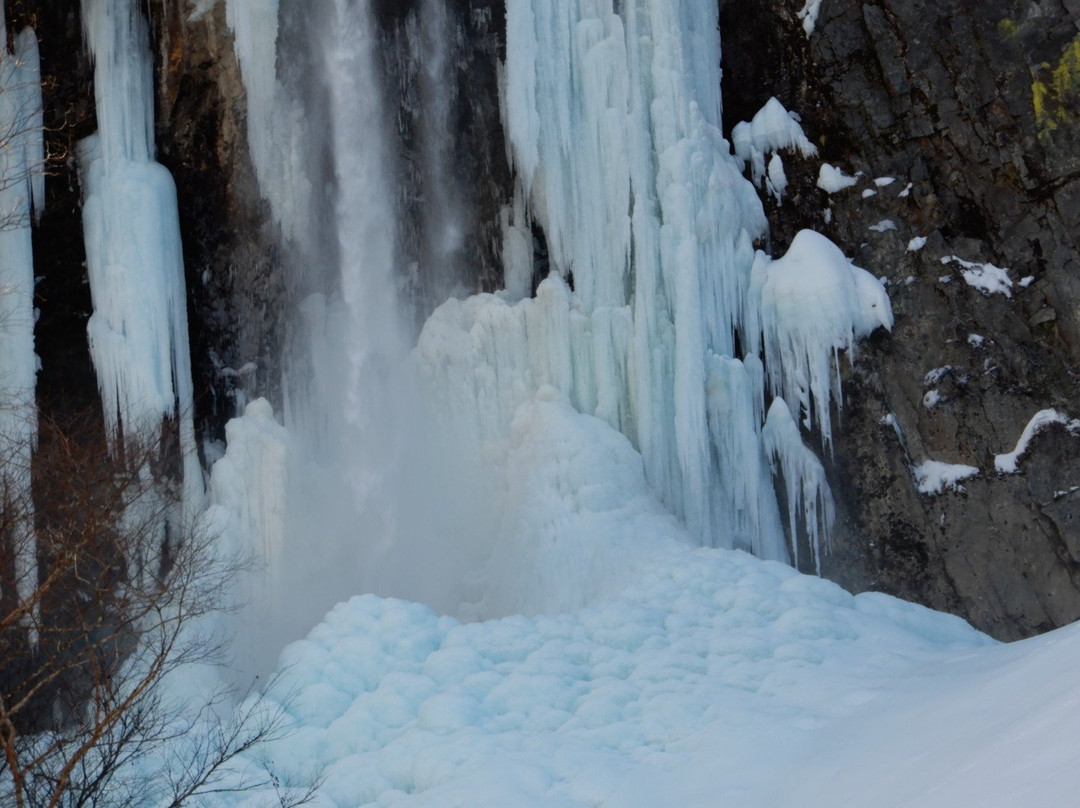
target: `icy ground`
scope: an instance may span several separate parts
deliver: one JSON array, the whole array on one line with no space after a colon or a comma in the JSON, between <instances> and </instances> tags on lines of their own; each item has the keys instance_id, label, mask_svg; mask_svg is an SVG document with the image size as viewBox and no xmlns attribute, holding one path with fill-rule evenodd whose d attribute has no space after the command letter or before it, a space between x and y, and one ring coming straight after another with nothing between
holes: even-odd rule
<instances>
[{"instance_id":1,"label":"icy ground","mask_svg":"<svg viewBox=\"0 0 1080 808\"><path fill-rule=\"evenodd\" d=\"M692 548L673 520L654 519L655 537L646 543L636 527L650 497L641 472L619 471L630 449L596 450L625 440L601 421L557 401L538 400L521 408L518 431L528 432L533 497L540 503L558 495L564 506L547 526L525 502L519 513L536 515L531 539L548 547L533 556L538 586L555 595L560 574L587 589L587 574L571 569L589 552L627 555L628 582L613 596L604 577L597 602L568 613L463 623L418 604L366 595L337 605L306 639L287 646L280 659L284 675L270 691L295 721L295 733L249 761L255 769L266 756L285 785L321 765L327 778L315 804L323 806L477 806L567 808L571 806L847 806L1066 805L1080 784L1072 738L1080 703L1070 672L1080 660L1080 629L1072 628L1014 646L999 646L958 619L877 594L850 595L835 585L738 551ZM577 475L603 480L610 472L619 483L572 493ZM252 794L232 804L263 805L268 794Z\"/></svg>"}]
</instances>

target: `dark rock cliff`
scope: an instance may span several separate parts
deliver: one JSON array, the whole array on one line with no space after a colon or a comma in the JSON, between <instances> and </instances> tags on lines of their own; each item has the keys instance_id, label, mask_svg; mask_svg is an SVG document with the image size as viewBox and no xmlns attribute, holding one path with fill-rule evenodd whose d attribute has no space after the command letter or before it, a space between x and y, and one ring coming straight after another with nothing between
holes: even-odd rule
<instances>
[{"instance_id":1,"label":"dark rock cliff","mask_svg":"<svg viewBox=\"0 0 1080 808\"><path fill-rule=\"evenodd\" d=\"M1012 451L1026 422L1042 408L1080 416L1080 229L1080 3L1058 1L957 3L950 0L825 0L813 35L804 34L795 3L768 0L752 5L730 3L722 9L725 76L725 113L730 122L748 118L771 94L802 115L804 130L820 146L820 161L789 161L794 194L780 206L768 204L775 248L782 248L799 227L812 226L831 236L858 264L887 279L897 321L892 334L871 341L846 385L842 427L830 473L842 514L824 573L856 591L875 588L960 614L995 636L1012 640L1080 618L1080 438L1056 426L1036 436L1014 476L995 473L994 455ZM911 467L929 459L978 466L981 475L961 483L965 490L929 495L918 493ZM1010 269L1011 297L984 294L963 282L959 263L942 264L948 255ZM856 187L830 196L814 186L821 160L865 175ZM926 236L922 250L908 251L909 240ZM883 176L897 181L882 188L871 181ZM888 218L896 229L870 229ZM899 429L881 420L892 414Z\"/></svg>"}]
</instances>

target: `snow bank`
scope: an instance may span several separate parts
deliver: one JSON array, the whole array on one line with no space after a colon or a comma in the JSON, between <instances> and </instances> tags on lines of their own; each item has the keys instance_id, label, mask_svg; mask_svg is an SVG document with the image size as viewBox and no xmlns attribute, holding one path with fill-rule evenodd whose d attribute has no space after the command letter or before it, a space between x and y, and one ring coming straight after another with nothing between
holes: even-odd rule
<instances>
[{"instance_id":1,"label":"snow bank","mask_svg":"<svg viewBox=\"0 0 1080 808\"><path fill-rule=\"evenodd\" d=\"M960 464L952 464L931 460L927 460L912 469L919 492L923 494L934 495L940 494L947 490L964 492L963 486L959 485L961 481L979 475L979 469L973 466Z\"/></svg>"},{"instance_id":2,"label":"snow bank","mask_svg":"<svg viewBox=\"0 0 1080 808\"><path fill-rule=\"evenodd\" d=\"M1001 454L995 456L995 468L998 473L1007 474L1019 473L1019 459L1026 452L1030 442L1036 434L1051 426L1056 425L1062 426L1071 434L1077 434L1080 430L1080 420L1070 419L1062 413L1052 409L1045 409L1038 412L1033 416L1025 427L1012 452Z\"/></svg>"}]
</instances>

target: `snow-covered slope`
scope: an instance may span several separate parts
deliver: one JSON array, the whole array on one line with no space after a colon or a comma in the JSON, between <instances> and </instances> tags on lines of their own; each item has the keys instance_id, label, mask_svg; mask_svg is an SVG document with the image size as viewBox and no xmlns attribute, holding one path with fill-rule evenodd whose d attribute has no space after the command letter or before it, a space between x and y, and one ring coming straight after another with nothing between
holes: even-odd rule
<instances>
[{"instance_id":1,"label":"snow-covered slope","mask_svg":"<svg viewBox=\"0 0 1080 808\"><path fill-rule=\"evenodd\" d=\"M623 557L624 582L593 604L576 611L463 624L418 604L366 595L337 606L305 640L290 645L280 657L284 673L267 698L286 706L296 732L248 761L254 773L267 759L285 786L322 767L327 778L315 804L329 806L600 806L630 808L665 806L1065 805L1080 783L1080 773L1071 765L1073 728L1080 712L1069 672L1080 660L1080 631L1070 629L1013 646L1000 646L956 618L877 594L850 595L835 585L738 551L694 548L674 521L663 516L639 471L627 476L624 439L602 422L551 400L524 405L515 427L531 459L528 500L545 507L519 509L521 538L544 542L529 555L530 571L513 584L539 593L557 591L560 583L580 594L582 566ZM612 484L569 491L583 470ZM230 803L254 806L268 795L256 793ZM545 519L558 523L558 534L545 534Z\"/></svg>"},{"instance_id":2,"label":"snow-covered slope","mask_svg":"<svg viewBox=\"0 0 1080 808\"><path fill-rule=\"evenodd\" d=\"M259 776L267 760L285 789L321 768L327 777L315 804L327 806L601 806L629 808L660 806L1064 805L1080 778L1071 762L1071 732L1080 710L1069 673L1080 660L1080 631L1072 629L1012 646L1000 646L956 618L877 594L850 595L835 585L738 551L698 548L647 486L640 458L626 439L601 419L579 413L550 385L516 409L505 446L487 446L491 475L496 541L473 570L488 602L476 603L477 613L529 613L468 624L415 603L363 594L339 605L304 639L284 649L281 674L266 697L286 708L295 732L242 762L236 777ZM225 804L258 805L269 793L225 799Z\"/></svg>"}]
</instances>

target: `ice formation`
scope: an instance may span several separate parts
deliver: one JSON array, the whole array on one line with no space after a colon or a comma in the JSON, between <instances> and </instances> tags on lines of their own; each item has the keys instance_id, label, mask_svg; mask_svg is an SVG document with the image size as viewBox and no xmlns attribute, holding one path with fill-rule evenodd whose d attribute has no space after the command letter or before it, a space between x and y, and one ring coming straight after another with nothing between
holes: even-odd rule
<instances>
[{"instance_id":1,"label":"ice formation","mask_svg":"<svg viewBox=\"0 0 1080 808\"><path fill-rule=\"evenodd\" d=\"M851 263L831 241L814 231L802 230L795 236L786 255L774 261L759 253L754 269L751 305L760 301L760 321L770 388L788 402L807 429L819 428L823 445L831 445L831 403L841 404L838 353L844 349L853 358L856 338L867 336L880 326L891 330L893 321L890 302L882 283L867 272ZM752 333L751 348L756 348L756 335Z\"/></svg>"},{"instance_id":2,"label":"ice formation","mask_svg":"<svg viewBox=\"0 0 1080 808\"><path fill-rule=\"evenodd\" d=\"M958 620L877 594L851 595L828 582L736 552L690 548L677 542L617 596L572 613L464 624L417 604L365 596L338 605L307 638L286 648L281 660L285 675L268 696L287 710L297 732L238 762L235 776L257 781L259 757L270 760L285 788L317 767L326 767L320 806L534 806L638 808L661 805L693 806L832 805L829 787L819 787L812 797L785 798L812 769L805 761L825 754L831 769L866 748L848 749L843 741L852 724L868 728L895 703L888 693L902 681L916 686L916 706L949 683L956 657L968 659L962 680L968 687L985 688L1003 666L1002 649ZM870 785L898 765L895 758L846 779L847 786ZM909 722L898 741L926 743L937 728ZM984 721L968 718L961 746L970 751ZM224 804L258 805L273 792L269 789ZM1013 700L1005 697L992 703L1004 712ZM1069 693L1064 676L1054 693ZM1070 720L1054 721L1064 732ZM849 804L875 804L871 797Z\"/></svg>"},{"instance_id":3,"label":"ice formation","mask_svg":"<svg viewBox=\"0 0 1080 808\"><path fill-rule=\"evenodd\" d=\"M717 8L693 2L653 5L513 0L507 5L507 55L500 99L517 188L502 216L505 291L446 301L429 317L406 367L396 294L394 192L384 173L388 155L372 6L338 0L306 18L313 41L306 79L293 76L271 6L229 0L228 17L256 120L272 105L277 122L249 135L263 191L283 216L305 196L305 142L324 143L329 171L321 240L309 220L286 222L283 232L301 248L292 285L310 293L300 301L297 346L287 360L283 421L289 432L284 466L286 512L266 515L287 538L320 525L322 553L270 546L267 565L286 591L318 577L328 598L359 590L410 597L466 619L580 607L612 591L637 563L643 528L664 515L641 497L617 506L599 476L603 458L620 457L630 490L637 472L699 545L744 548L771 560L790 557L773 484L774 467L794 494L788 515L794 540L819 560L832 510L823 471L796 428L767 427L765 404L781 394L805 429L821 428L827 443L838 353L891 317L884 289L818 234L803 234L791 254L771 268L752 246L767 227L760 202L720 129ZM774 156L764 171L778 198L786 180L778 149L814 153L794 116L772 101L744 130L749 147ZM435 48L445 24L441 3L427 0L405 26L409 49ZM228 485L214 496L241 526L261 491ZM426 64L420 94L430 126L439 127L439 71ZM534 230L546 239L549 275L535 289ZM457 227L445 210L425 226L449 234ZM305 95L325 99L320 109L297 120ZM805 263L804 287L784 266ZM421 158L438 174L445 159L434 153ZM433 188L435 197L453 200L453 188ZM316 596L281 619L316 606ZM613 510L625 516L594 527ZM441 260L453 262L451 240Z\"/></svg>"},{"instance_id":4,"label":"ice formation","mask_svg":"<svg viewBox=\"0 0 1080 808\"><path fill-rule=\"evenodd\" d=\"M30 27L23 30L9 44L4 4L0 2L0 211L0 401L0 506L11 505L19 517L13 526L14 576L18 598L25 600L37 586L37 549L34 535L31 490L31 457L37 440L37 414L35 394L38 359L34 350L34 273L31 234L31 216L40 215L44 205L44 185L42 109L40 66L36 34Z\"/></svg>"},{"instance_id":5,"label":"ice formation","mask_svg":"<svg viewBox=\"0 0 1080 808\"><path fill-rule=\"evenodd\" d=\"M807 536L813 558L815 570L820 574L822 553L828 549L828 541L835 516L834 505L823 466L817 456L804 445L800 432L784 399L778 397L772 402L762 434L768 456L785 484L788 509L788 523L791 527L793 550L797 564L799 544L797 527L801 524Z\"/></svg>"},{"instance_id":6,"label":"ice formation","mask_svg":"<svg viewBox=\"0 0 1080 808\"><path fill-rule=\"evenodd\" d=\"M82 11L86 40L95 65L95 92L98 132L79 143L80 175L84 191L83 218L88 273L94 311L87 325L90 350L98 379L108 434L114 446L157 440L164 418L176 419L183 476L184 524L190 525L203 502L203 481L196 450L192 420L193 394L190 364L184 271L175 186L169 172L154 160L153 83L147 27L137 0L83 0Z\"/></svg>"},{"instance_id":7,"label":"ice formation","mask_svg":"<svg viewBox=\"0 0 1080 808\"><path fill-rule=\"evenodd\" d=\"M780 151L796 152L804 158L817 155L817 149L805 135L797 117L784 108L776 98L772 97L754 116L750 122L740 122L733 127L731 135L735 155L751 167L753 182L758 186L766 175L773 181L774 170L771 161L767 170L765 159L771 152L776 160ZM781 189L776 195L783 194ZM782 162L780 172L782 176Z\"/></svg>"}]
</instances>

